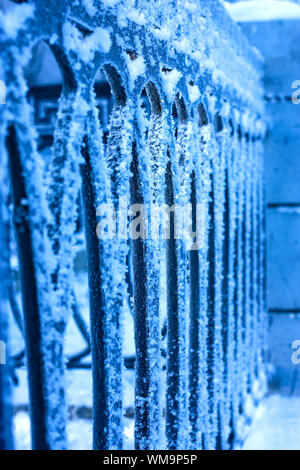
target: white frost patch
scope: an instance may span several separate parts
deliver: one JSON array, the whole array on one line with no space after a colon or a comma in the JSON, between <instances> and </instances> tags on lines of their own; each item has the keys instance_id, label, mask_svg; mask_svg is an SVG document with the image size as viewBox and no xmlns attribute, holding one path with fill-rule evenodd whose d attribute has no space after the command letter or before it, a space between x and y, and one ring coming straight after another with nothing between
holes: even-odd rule
<instances>
[{"instance_id":1,"label":"white frost patch","mask_svg":"<svg viewBox=\"0 0 300 470\"><path fill-rule=\"evenodd\" d=\"M191 12L195 12L197 9L197 5L196 3L187 1L184 6L185 6L186 10L190 11Z\"/></svg>"},{"instance_id":2,"label":"white frost patch","mask_svg":"<svg viewBox=\"0 0 300 470\"><path fill-rule=\"evenodd\" d=\"M231 107L229 101L227 101L223 103L222 106L221 114L226 118L229 118L231 110Z\"/></svg>"},{"instance_id":3,"label":"white frost patch","mask_svg":"<svg viewBox=\"0 0 300 470\"><path fill-rule=\"evenodd\" d=\"M211 87L208 86L206 89L206 95L207 99L208 107L210 113L213 114L215 113L217 103L217 99L211 88Z\"/></svg>"},{"instance_id":4,"label":"white frost patch","mask_svg":"<svg viewBox=\"0 0 300 470\"><path fill-rule=\"evenodd\" d=\"M71 421L68 422L68 446L69 450L92 450L92 425L91 421L82 419ZM21 450L31 450L30 425L30 421L28 413L24 412L19 412L14 417L14 423L15 445L16 449Z\"/></svg>"},{"instance_id":5,"label":"white frost patch","mask_svg":"<svg viewBox=\"0 0 300 470\"><path fill-rule=\"evenodd\" d=\"M174 47L178 53L183 53L188 54L191 52L191 48L190 41L188 37L183 37L179 40L174 40L173 43Z\"/></svg>"},{"instance_id":6,"label":"white frost patch","mask_svg":"<svg viewBox=\"0 0 300 470\"><path fill-rule=\"evenodd\" d=\"M196 84L192 85L188 84L188 90L189 98L192 103L196 102L200 97L200 91L197 85Z\"/></svg>"},{"instance_id":7,"label":"white frost patch","mask_svg":"<svg viewBox=\"0 0 300 470\"><path fill-rule=\"evenodd\" d=\"M24 412L18 412L14 417L13 422L14 428L15 448L19 450L27 450L31 449L30 425L29 413Z\"/></svg>"},{"instance_id":8,"label":"white frost patch","mask_svg":"<svg viewBox=\"0 0 300 470\"><path fill-rule=\"evenodd\" d=\"M262 401L256 410L256 415L248 436L242 450L300 450L300 397L285 397L277 395L272 395Z\"/></svg>"},{"instance_id":9,"label":"white frost patch","mask_svg":"<svg viewBox=\"0 0 300 470\"><path fill-rule=\"evenodd\" d=\"M164 90L170 102L174 98L175 90L176 92L176 87L178 82L182 76L182 73L177 70L178 69L174 69L169 72L162 72L162 74Z\"/></svg>"},{"instance_id":10,"label":"white frost patch","mask_svg":"<svg viewBox=\"0 0 300 470\"><path fill-rule=\"evenodd\" d=\"M134 449L134 420L124 419L124 425L125 423L124 432L124 448L125 450L129 450Z\"/></svg>"},{"instance_id":11,"label":"white frost patch","mask_svg":"<svg viewBox=\"0 0 300 470\"><path fill-rule=\"evenodd\" d=\"M266 373L264 370L260 370L259 374L258 379L254 381L252 388L253 398L258 401L262 400L266 395L268 390L268 382Z\"/></svg>"},{"instance_id":12,"label":"white frost patch","mask_svg":"<svg viewBox=\"0 0 300 470\"><path fill-rule=\"evenodd\" d=\"M82 0L82 2L87 12L90 16L94 16L97 12L97 10L94 4L93 0Z\"/></svg>"},{"instance_id":13,"label":"white frost patch","mask_svg":"<svg viewBox=\"0 0 300 470\"><path fill-rule=\"evenodd\" d=\"M267 21L289 19L300 19L300 6L290 1L284 0L250 0L246 1L241 1L234 3L224 2L225 6L234 20L237 22L244 22Z\"/></svg>"},{"instance_id":14,"label":"white frost patch","mask_svg":"<svg viewBox=\"0 0 300 470\"><path fill-rule=\"evenodd\" d=\"M83 62L91 62L94 58L96 52L108 53L112 44L109 31L103 28L99 27L95 29L93 33L89 36L84 37L75 25L70 22L66 22L63 27L64 44L67 50L75 52Z\"/></svg>"},{"instance_id":15,"label":"white frost patch","mask_svg":"<svg viewBox=\"0 0 300 470\"><path fill-rule=\"evenodd\" d=\"M245 401L244 406L245 412L245 416L250 417L248 418L253 418L255 411L255 407L253 399L251 395L247 395Z\"/></svg>"},{"instance_id":16,"label":"white frost patch","mask_svg":"<svg viewBox=\"0 0 300 470\"><path fill-rule=\"evenodd\" d=\"M133 8L128 12L127 17L128 19L134 22L139 25L144 25L146 24L146 20L144 14L138 11L137 9Z\"/></svg>"},{"instance_id":17,"label":"white frost patch","mask_svg":"<svg viewBox=\"0 0 300 470\"><path fill-rule=\"evenodd\" d=\"M9 38L14 39L16 38L19 30L24 27L24 25L28 19L34 16L35 6L31 4L23 4L10 11L7 15L0 11L0 26L4 31Z\"/></svg>"},{"instance_id":18,"label":"white frost patch","mask_svg":"<svg viewBox=\"0 0 300 470\"><path fill-rule=\"evenodd\" d=\"M137 77L145 74L146 69L146 65L144 60L142 56L138 56L136 59L132 60L129 55L130 54L124 53L124 55L127 65L131 81L131 87L137 78Z\"/></svg>"},{"instance_id":19,"label":"white frost patch","mask_svg":"<svg viewBox=\"0 0 300 470\"><path fill-rule=\"evenodd\" d=\"M113 7L118 3L121 1L119 0L101 0L103 4L109 7Z\"/></svg>"},{"instance_id":20,"label":"white frost patch","mask_svg":"<svg viewBox=\"0 0 300 470\"><path fill-rule=\"evenodd\" d=\"M163 26L159 28L155 27L152 29L153 35L157 38L161 40L169 40L171 35L171 32L169 28L165 26Z\"/></svg>"},{"instance_id":21,"label":"white frost patch","mask_svg":"<svg viewBox=\"0 0 300 470\"><path fill-rule=\"evenodd\" d=\"M58 40L58 35L55 33L54 33L50 36L49 41L49 43L52 45L56 43Z\"/></svg>"}]
</instances>

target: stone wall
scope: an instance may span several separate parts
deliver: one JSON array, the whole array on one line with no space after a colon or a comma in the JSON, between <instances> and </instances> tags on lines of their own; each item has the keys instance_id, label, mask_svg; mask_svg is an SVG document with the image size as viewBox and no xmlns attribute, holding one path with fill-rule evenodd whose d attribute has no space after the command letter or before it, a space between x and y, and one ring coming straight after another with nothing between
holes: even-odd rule
<instances>
[{"instance_id":1,"label":"stone wall","mask_svg":"<svg viewBox=\"0 0 300 470\"><path fill-rule=\"evenodd\" d=\"M273 384L284 393L300 393L300 366L293 364L291 359L293 352L292 343L300 338L300 288L299 284L300 272L300 188L299 180L300 172L300 106L292 103L292 93L298 90L292 88L293 83L300 78L300 59L299 55L300 33L300 21L296 20L280 21L243 24L242 29L253 45L261 52L265 59L264 70L264 81L266 97L266 108L269 121L269 130L265 146L266 193L268 208L267 227L268 241L268 298L270 329L270 361L276 368L276 373Z\"/></svg>"}]
</instances>

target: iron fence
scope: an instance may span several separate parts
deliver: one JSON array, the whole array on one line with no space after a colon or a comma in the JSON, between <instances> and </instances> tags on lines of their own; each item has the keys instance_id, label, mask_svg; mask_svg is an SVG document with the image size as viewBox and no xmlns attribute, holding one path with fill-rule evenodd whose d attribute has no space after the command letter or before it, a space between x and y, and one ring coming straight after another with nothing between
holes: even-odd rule
<instances>
[{"instance_id":1,"label":"iron fence","mask_svg":"<svg viewBox=\"0 0 300 470\"><path fill-rule=\"evenodd\" d=\"M263 169L264 108L260 77L260 61L218 1L187 2L163 0L159 2L135 1L52 1L33 0L19 5L1 17L1 76L6 86L6 105L2 106L1 145L1 211L5 214L7 198L11 192L22 296L23 319L10 303L24 331L29 390L32 443L33 449L63 449L67 447L66 421L64 333L72 311L78 326L87 343L88 348L69 360L67 367L80 366L80 358L91 351L93 383L93 436L95 449L122 449L122 399L123 344L122 323L124 304L130 296L134 318L136 355L126 362L135 368L135 449L229 449L243 438L243 429L265 387L264 360L265 340L265 275ZM62 72L63 84L55 126L50 169L46 171L34 124L34 111L24 76L31 49L40 41L46 41ZM90 336L74 302L72 239L76 230L79 191L82 196L89 285L90 317ZM104 71L114 98L107 130L102 127L94 92L94 80L100 68ZM169 237L149 236L147 229L151 222L147 210L169 206ZM175 206L189 213L191 239L176 236ZM98 232L104 208L112 210L117 237ZM1 283L1 322L6 316L10 288ZM9 278L9 260L2 257L1 277ZM3 253L8 253L8 236L0 240ZM10 372L1 366L1 385ZM127 237L128 223L135 228L135 236ZM1 234L5 234L6 217L1 220ZM12 445L9 437L5 436L3 447ZM1 386L2 396L8 396L7 387ZM120 212L128 207L129 211L122 220ZM162 387L162 374L166 375L166 388ZM6 409L2 399L0 409Z\"/></svg>"}]
</instances>

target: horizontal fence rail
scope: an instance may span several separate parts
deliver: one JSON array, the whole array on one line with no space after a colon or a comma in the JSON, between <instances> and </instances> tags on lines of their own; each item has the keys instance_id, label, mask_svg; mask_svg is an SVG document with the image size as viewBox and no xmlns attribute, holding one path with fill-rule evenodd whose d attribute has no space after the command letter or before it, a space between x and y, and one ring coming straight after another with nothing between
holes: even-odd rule
<instances>
[{"instance_id":1,"label":"horizontal fence rail","mask_svg":"<svg viewBox=\"0 0 300 470\"><path fill-rule=\"evenodd\" d=\"M9 294L10 287L1 282L0 321L4 323L9 300L18 325L24 333L29 392L32 444L34 449L67 449L65 369L80 366L80 360L91 352L93 385L93 445L95 449L123 449L123 385L124 307L129 301L134 319L135 357L124 363L135 368L135 449L230 449L242 442L251 411L265 391L265 230L263 172L264 106L260 78L260 60L217 0L196 2L131 0L101 1L32 0L10 8L0 16L0 78L6 86L6 104L1 107L1 184L0 213L2 253L9 253L7 200L11 200L22 294L22 316ZM38 119L39 88L29 90L25 78L32 51L42 40L48 45L60 69L63 86L50 92L60 94L58 112L48 107L55 124L53 143L44 121ZM78 193L82 200L89 289L90 335L77 307L74 291L73 243L78 221ZM0 367L0 442L3 449L12 447L9 422L11 417L5 406L9 369ZM64 333L72 315L86 343L86 349L65 362ZM101 89L93 86L100 69L113 97L100 101ZM52 146L52 158L48 168L40 153L44 144ZM9 260L1 258L0 279L10 272ZM159 211L171 223L157 223ZM13 358L15 366L23 363L23 354Z\"/></svg>"}]
</instances>

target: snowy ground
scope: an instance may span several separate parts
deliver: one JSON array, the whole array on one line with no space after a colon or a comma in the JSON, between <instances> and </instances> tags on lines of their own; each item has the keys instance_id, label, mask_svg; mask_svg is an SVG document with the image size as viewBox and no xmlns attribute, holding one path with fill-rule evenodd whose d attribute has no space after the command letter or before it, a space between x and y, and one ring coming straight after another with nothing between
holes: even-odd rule
<instances>
[{"instance_id":1,"label":"snowy ground","mask_svg":"<svg viewBox=\"0 0 300 470\"><path fill-rule=\"evenodd\" d=\"M286 0L247 0L245 1L238 1L234 3L224 2L225 5L233 19L238 22L272 21L279 20L296 19L300 19L300 5L294 3L294 2Z\"/></svg>"},{"instance_id":2,"label":"snowy ground","mask_svg":"<svg viewBox=\"0 0 300 470\"><path fill-rule=\"evenodd\" d=\"M271 395L263 400L256 411L256 415L242 450L300 450L300 398L283 397L278 395ZM87 420L79 419L74 421L70 421L68 426L69 448L82 450L91 449L92 436L91 421ZM27 413L21 412L15 416L15 427L16 447L19 449L29 449L30 445L29 430L29 419ZM130 448L132 444L133 434L133 420L126 420L125 433L125 447Z\"/></svg>"},{"instance_id":3,"label":"snowy ground","mask_svg":"<svg viewBox=\"0 0 300 470\"><path fill-rule=\"evenodd\" d=\"M285 397L277 395L271 395L263 400L257 409L255 418L243 448L243 450L300 450L300 397Z\"/></svg>"}]
</instances>

